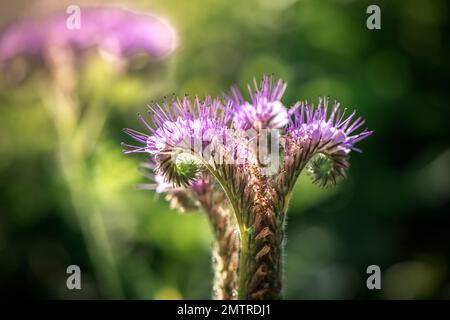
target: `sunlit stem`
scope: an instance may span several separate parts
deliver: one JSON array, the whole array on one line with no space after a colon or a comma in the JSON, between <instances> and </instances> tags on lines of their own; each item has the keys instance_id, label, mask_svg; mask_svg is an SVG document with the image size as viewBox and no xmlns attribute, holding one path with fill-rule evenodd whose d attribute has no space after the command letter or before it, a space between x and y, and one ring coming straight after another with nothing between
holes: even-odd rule
<instances>
[{"instance_id":1,"label":"sunlit stem","mask_svg":"<svg viewBox=\"0 0 450 320\"><path fill-rule=\"evenodd\" d=\"M213 299L228 300L233 300L237 298L238 278L239 240L235 237L239 237L235 232L235 225L231 222L232 218L228 214L231 209L212 204L202 208L207 212L213 230L214 238L214 244L212 258L214 275L213 292Z\"/></svg>"},{"instance_id":2,"label":"sunlit stem","mask_svg":"<svg viewBox=\"0 0 450 320\"><path fill-rule=\"evenodd\" d=\"M238 299L241 300L247 299L247 288L246 284L247 280L247 272L248 274L247 268L248 252L249 238L251 230L249 229L244 229L244 231L241 235L241 249L240 253L239 276L239 282Z\"/></svg>"},{"instance_id":3,"label":"sunlit stem","mask_svg":"<svg viewBox=\"0 0 450 320\"><path fill-rule=\"evenodd\" d=\"M210 173L217 181L223 190L232 207L234 215L236 219L239 230L240 238L240 254L239 281L238 296L239 300L242 296L245 296L245 286L240 285L245 283L245 278L247 273L245 264L242 263L242 257L247 257L248 237L250 230L245 227L243 220L243 216L239 209L238 203L236 201L235 196L232 192L228 184L224 180L221 176L205 158L201 154L180 148L178 148L173 150L173 152L181 152L179 153L187 152L191 153L202 162L205 167Z\"/></svg>"},{"instance_id":4,"label":"sunlit stem","mask_svg":"<svg viewBox=\"0 0 450 320\"><path fill-rule=\"evenodd\" d=\"M93 103L82 119L79 118L80 108L74 93L74 88L61 85L57 78L53 78L51 82L51 94L44 88L44 103L55 126L58 142L57 156L60 166L61 173L67 185L79 224L88 249L88 252L98 277L104 287L104 292L113 298L120 298L124 296L113 252L101 210L95 206L95 200L88 188L92 183L89 178L89 170L86 164L106 120L107 112L106 108L102 108L102 104L98 102ZM52 66L57 69L59 65Z\"/></svg>"}]
</instances>

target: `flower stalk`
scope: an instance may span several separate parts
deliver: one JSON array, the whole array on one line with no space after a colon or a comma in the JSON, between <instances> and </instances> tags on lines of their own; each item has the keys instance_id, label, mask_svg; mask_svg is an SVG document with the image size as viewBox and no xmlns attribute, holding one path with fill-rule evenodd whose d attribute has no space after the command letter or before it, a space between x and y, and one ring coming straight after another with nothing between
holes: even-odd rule
<instances>
[{"instance_id":1,"label":"flower stalk","mask_svg":"<svg viewBox=\"0 0 450 320\"><path fill-rule=\"evenodd\" d=\"M214 300L232 300L236 299L238 290L239 244L239 236L233 220L233 216L230 212L231 209L226 205L227 200L222 192L212 190L210 181L205 177L203 188L194 188L193 192L201 207L207 215L209 221L213 232L213 239L212 264L214 276L212 294Z\"/></svg>"},{"instance_id":2,"label":"flower stalk","mask_svg":"<svg viewBox=\"0 0 450 320\"><path fill-rule=\"evenodd\" d=\"M239 248L239 233L227 198L223 191L212 183L210 176L204 173L189 187L177 187L172 184L166 183L161 176L154 176L150 174L146 174L150 179L154 180L157 184L145 185L145 189L155 189L157 193L166 193L165 199L169 201L171 208L183 213L199 210L203 211L209 222L213 236L212 253L213 284L212 291L212 298L216 300L233 300L237 298L238 288ZM154 169L154 165L148 164L144 167Z\"/></svg>"},{"instance_id":3,"label":"flower stalk","mask_svg":"<svg viewBox=\"0 0 450 320\"><path fill-rule=\"evenodd\" d=\"M213 226L214 238L213 251L212 255L214 276L213 287L213 299L220 300L233 300L237 298L238 289L239 245L239 237L235 229L230 223L228 214L220 214L220 218L218 219L211 218L210 221Z\"/></svg>"}]
</instances>

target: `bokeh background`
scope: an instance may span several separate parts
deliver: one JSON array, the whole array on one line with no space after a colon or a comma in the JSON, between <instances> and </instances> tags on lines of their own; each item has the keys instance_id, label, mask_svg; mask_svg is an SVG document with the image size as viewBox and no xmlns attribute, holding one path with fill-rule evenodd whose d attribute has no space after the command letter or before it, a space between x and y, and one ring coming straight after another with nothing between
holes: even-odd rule
<instances>
[{"instance_id":1,"label":"bokeh background","mask_svg":"<svg viewBox=\"0 0 450 320\"><path fill-rule=\"evenodd\" d=\"M120 130L124 127L140 128L135 114L145 111L147 104L169 94L217 95L234 83L242 86L265 73L273 73L289 82L284 101L287 106L299 99L313 101L323 95L338 99L344 106L357 109L375 134L360 144L365 153L352 155L349 178L334 189L320 189L301 176L289 210L285 262L285 297L292 299L419 299L450 299L450 222L449 197L450 184L449 107L449 4L445 1L260 0L242 1L215 0L138 0L134 1L99 2L95 4L119 4L135 10L151 12L165 17L177 30L179 41L176 51L165 59L131 63L125 72L114 72L110 62L95 54L85 57L78 69L77 101L81 107L81 119L92 107L98 114L89 128L101 127L77 172L63 176L58 151L62 146L78 148L77 141L59 139L56 126L45 106L52 94L40 65L13 68L0 80L0 297L7 298L97 299L102 298L152 299L209 298L211 281L210 256L211 232L203 214L180 214L170 210L164 199L147 190L136 190L135 185L148 182L137 169L145 157L122 155L120 141L130 141ZM0 3L0 32L15 20L64 9L70 2L7 0ZM66 287L66 267L71 264L79 265L82 271L82 290L69 291ZM373 264L380 265L382 272L382 289L371 291L366 288L366 267ZM366 9L371 3L381 6L381 30L368 30ZM94 3L74 1L81 6Z\"/></svg>"}]
</instances>

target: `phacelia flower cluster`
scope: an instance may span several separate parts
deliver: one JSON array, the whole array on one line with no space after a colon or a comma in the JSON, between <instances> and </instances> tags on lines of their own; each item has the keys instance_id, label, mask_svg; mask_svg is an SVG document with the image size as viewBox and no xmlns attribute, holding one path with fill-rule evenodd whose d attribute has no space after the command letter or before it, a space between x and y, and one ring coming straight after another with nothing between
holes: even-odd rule
<instances>
[{"instance_id":1,"label":"phacelia flower cluster","mask_svg":"<svg viewBox=\"0 0 450 320\"><path fill-rule=\"evenodd\" d=\"M124 145L124 153L141 152L149 154L155 163L155 172L163 178L162 183L171 185L174 189L166 189L168 195L175 190L185 190L208 214L221 249L221 261L227 261L226 277L221 277L219 288L228 288L228 294L238 291L237 297L244 299L280 299L282 284L282 254L284 239L285 218L292 190L301 172L306 168L313 182L325 186L333 186L340 177L345 177L349 164L349 156L352 151L360 151L355 145L373 132L362 128L364 121L353 112L348 115L340 110L337 101L331 107L328 98L320 98L317 107L301 101L288 109L281 100L287 84L281 80L275 81L271 76L265 76L259 85L249 89L250 101L246 101L236 86L223 99L207 97L203 100L196 98L193 102L187 97L161 105L156 104L150 108L148 121L139 116L149 133L125 129L126 133L139 142L138 146ZM233 248L230 252L239 252L239 269L234 260L228 260L227 248ZM235 241L229 241L235 232L239 233L239 249ZM232 277L233 271L239 272L239 281Z\"/></svg>"},{"instance_id":2,"label":"phacelia flower cluster","mask_svg":"<svg viewBox=\"0 0 450 320\"><path fill-rule=\"evenodd\" d=\"M360 116L355 120L356 110L347 116L339 110L340 105L337 101L329 108L329 98L320 98L317 106L302 102L296 104L288 110L282 103L281 99L287 84L281 80L274 82L272 77L266 75L259 85L255 84L254 91L249 87L251 102L246 102L237 87L232 87L230 94L223 99L207 97L203 100L196 98L192 102L188 95L181 99L165 100L163 104L155 104L149 107L149 121L139 114L139 118L149 132L143 133L130 129L123 130L140 144L138 145L123 144L125 153L142 152L150 154L156 163L155 171L168 181L185 186L195 181L199 173L206 170L211 156L220 153L227 158L224 164L229 164L230 158L240 164L254 165L258 157L250 154L253 150L249 146L254 144L255 137L250 135L245 142L237 131L252 130L258 132L263 129L280 130L284 145L278 155L284 164L278 175L289 180L295 179L303 168L307 165L313 181L325 186L336 183L338 177L344 177L348 164L349 155L352 150L361 151L354 145L373 133L367 129L356 133L365 122ZM205 150L209 146L210 154L206 155Z\"/></svg>"}]
</instances>

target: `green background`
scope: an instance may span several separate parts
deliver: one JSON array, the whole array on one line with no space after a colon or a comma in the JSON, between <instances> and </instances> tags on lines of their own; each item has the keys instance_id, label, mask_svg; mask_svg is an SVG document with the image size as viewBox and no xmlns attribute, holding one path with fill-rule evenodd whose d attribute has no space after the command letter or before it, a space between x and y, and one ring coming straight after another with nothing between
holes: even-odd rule
<instances>
[{"instance_id":1,"label":"green background","mask_svg":"<svg viewBox=\"0 0 450 320\"><path fill-rule=\"evenodd\" d=\"M120 141L131 141L120 131L124 126L144 130L135 117L138 112L145 112L147 104L169 94L218 95L235 82L242 86L265 73L273 73L289 82L283 101L286 106L305 99L311 102L324 95L340 101L343 106L357 109L375 134L359 144L363 154L353 153L348 179L333 189L321 189L302 176L297 186L288 214L284 297L292 299L340 299L363 298L385 299L450 298L450 222L449 209L450 171L448 78L449 74L448 3L444 1L252 0L248 1L210 0L147 0L119 2L133 9L153 12L165 17L178 30L179 46L169 58L139 68L139 61L134 61L128 71L119 75L112 73L110 63L94 55L85 58L79 67L80 80L77 93L83 116L94 104L100 105L106 122L87 157L81 185L86 198L78 198L76 202L102 222L83 230L91 217L78 218L67 182L61 175L55 151L59 147L55 128L43 104L51 89L45 85L46 75L39 64L27 69L24 76L12 84L3 77L0 83L0 296L10 298L122 298L145 299L209 298L211 281L210 256L211 233L205 217L201 213L181 214L174 212L162 198L157 198L152 191L136 190L134 185L148 182L136 168L146 158L142 155L125 156L121 152ZM1 28L21 17L54 10L50 1L2 1L0 8ZM71 264L79 265L82 271L82 290L69 291L66 287L66 267ZM382 290L369 291L366 286L366 267L373 264L380 265L382 272ZM366 6L377 3L381 8L381 30L366 29ZM96 236L99 225L104 229L110 253L105 262L89 237ZM76 142L66 141L68 147Z\"/></svg>"}]
</instances>

